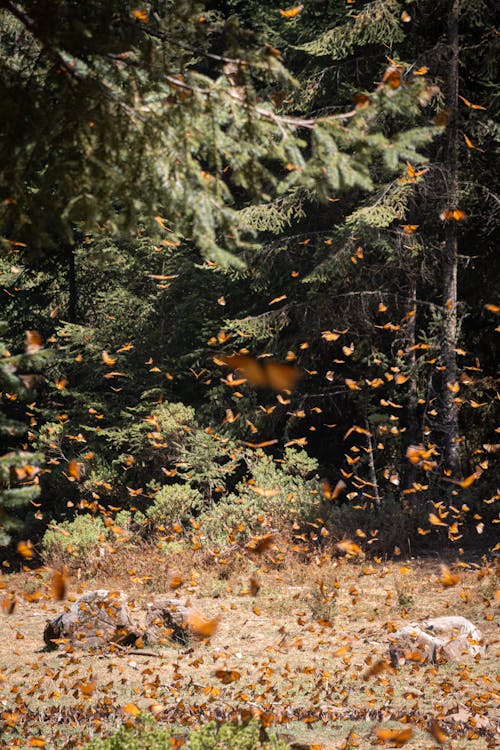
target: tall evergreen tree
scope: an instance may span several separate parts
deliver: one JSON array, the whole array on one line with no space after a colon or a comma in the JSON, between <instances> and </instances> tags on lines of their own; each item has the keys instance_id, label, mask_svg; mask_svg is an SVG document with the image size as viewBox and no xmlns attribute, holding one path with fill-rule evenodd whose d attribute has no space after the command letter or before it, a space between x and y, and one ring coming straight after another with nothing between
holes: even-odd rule
<instances>
[{"instance_id":1,"label":"tall evergreen tree","mask_svg":"<svg viewBox=\"0 0 500 750\"><path fill-rule=\"evenodd\" d=\"M66 0L19 2L0 0L5 51L0 70L0 102L3 128L0 190L4 244L22 240L33 250L56 249L69 257L69 284L74 284L72 265L75 226L86 230L135 228L141 220L165 242L193 241L205 255L220 263L237 262L225 253L251 238L252 228L236 210L239 204L270 194L279 184L286 192L296 183L316 187L321 196L343 185L369 187L368 162L387 151L385 138L373 134L374 119L325 113L319 118L307 119L279 112L266 92L293 81L280 61L280 53L262 38L244 28L228 13L211 11L194 2L154 2L137 11L132 1L96 0L82 5ZM418 141L396 137L392 145L393 163L412 152ZM335 168L324 167L335 155ZM295 165L287 176L286 165Z\"/></svg>"},{"instance_id":2,"label":"tall evergreen tree","mask_svg":"<svg viewBox=\"0 0 500 750\"><path fill-rule=\"evenodd\" d=\"M461 336L469 316L484 327L483 303L494 296L489 280L478 296L477 281L484 276L484 262L494 263L493 228L497 222L498 204L492 189L495 178L483 154L491 153L498 129L494 124L496 104L491 98L498 40L491 32L493 4L480 1L468 5L447 2L413 4L378 1L323 13L324 28L318 35L313 19L320 10L311 4L287 25L262 19L259 2L246 11L262 25L273 25L274 43L282 50L288 67L300 77L302 84L291 101L295 112L332 111L343 95L354 96L358 108L369 111L374 98L367 85L378 65L379 79L386 82L385 94L398 91L402 98L387 97L394 106L378 112L378 123L385 134L421 124L422 113L410 103L400 106L412 78L424 77L428 83L420 95L427 121L436 125L436 136L424 159L408 157L408 165L399 179L375 162L371 174L373 189L367 196L354 193L333 204L319 207L310 199L317 194L313 188L283 202L251 209L254 222L264 233L263 263L255 262L249 282L253 292L252 307L230 327L254 336L293 355L297 341L308 343L298 359L309 369L323 374L327 382L304 382L295 401L327 407L333 423L343 414L345 427L372 419L386 436L375 456L376 476L390 478L400 473L403 490L409 498L438 483L442 472L458 480L462 472L473 468L463 435L477 408L485 409L484 436L492 437L493 423L488 377L471 379L474 355L487 354L489 373L492 361L485 338L469 337L470 348ZM348 360L340 355L325 368L325 343L319 343L322 329L329 340L342 339L334 330L345 330L356 347ZM432 445L438 470L423 472L403 457L411 444ZM283 277L284 267L307 283L307 300L302 302L293 282ZM475 385L489 396L479 408L471 390ZM280 310L269 310L267 301L287 295ZM300 422L287 407L290 428L299 429ZM468 356L468 372L459 368L456 357ZM373 470L365 460L366 477L373 483ZM474 265L479 273L474 284L470 270ZM393 61L387 71L387 44ZM341 447L333 438L329 445Z\"/></svg>"}]
</instances>

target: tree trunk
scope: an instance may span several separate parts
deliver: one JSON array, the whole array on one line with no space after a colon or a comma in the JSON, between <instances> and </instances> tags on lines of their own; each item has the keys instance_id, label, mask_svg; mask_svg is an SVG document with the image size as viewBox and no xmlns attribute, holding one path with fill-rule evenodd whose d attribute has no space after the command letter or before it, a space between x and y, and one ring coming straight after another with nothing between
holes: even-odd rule
<instances>
[{"instance_id":1,"label":"tree trunk","mask_svg":"<svg viewBox=\"0 0 500 750\"><path fill-rule=\"evenodd\" d=\"M457 302L457 276L458 254L457 221L448 217L445 228L445 242L443 264L443 320L442 343L442 363L444 368L442 380L442 403L441 426L443 437L445 468L454 478L460 475L459 446L458 407L456 402L457 368L456 352L458 333ZM448 41L450 56L448 65L447 86L447 102L450 114L447 129L447 145L446 149L447 167L447 209L457 209L459 188L458 179L458 135L459 53L459 20L460 0L452 0L448 18Z\"/></svg>"},{"instance_id":2,"label":"tree trunk","mask_svg":"<svg viewBox=\"0 0 500 750\"><path fill-rule=\"evenodd\" d=\"M419 444L422 440L422 425L418 425L418 397L417 378L416 335L416 317L417 307L416 296L417 292L416 269L412 267L409 273L409 300L408 319L405 332L405 341L408 353L407 364L410 375L407 393L407 415L406 446ZM408 461L403 464L405 468L403 486L408 500L412 506L417 498L414 487L417 477L417 467ZM411 239L406 244L411 247L415 244Z\"/></svg>"},{"instance_id":3,"label":"tree trunk","mask_svg":"<svg viewBox=\"0 0 500 750\"><path fill-rule=\"evenodd\" d=\"M365 426L367 433L367 443L368 463L370 482L373 489L373 498L375 506L378 510L380 507L380 499L374 459L374 450L371 434L371 426L367 417L365 419Z\"/></svg>"},{"instance_id":4,"label":"tree trunk","mask_svg":"<svg viewBox=\"0 0 500 750\"><path fill-rule=\"evenodd\" d=\"M68 309L68 321L75 324L77 317L76 311L77 309L77 288L76 275L75 252L75 248L73 245L67 249L69 250L68 258L68 266L67 270L68 278L68 292L69 296Z\"/></svg>"}]
</instances>

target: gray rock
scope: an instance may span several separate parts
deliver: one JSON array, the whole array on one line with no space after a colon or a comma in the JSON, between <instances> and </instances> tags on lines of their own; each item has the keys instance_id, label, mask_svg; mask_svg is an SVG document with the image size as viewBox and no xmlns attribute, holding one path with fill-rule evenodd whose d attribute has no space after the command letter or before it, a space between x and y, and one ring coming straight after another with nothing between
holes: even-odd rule
<instances>
[{"instance_id":1,"label":"gray rock","mask_svg":"<svg viewBox=\"0 0 500 750\"><path fill-rule=\"evenodd\" d=\"M144 635L144 641L149 644L165 643L173 641L186 645L189 638L188 632L185 627L186 620L189 609L186 602L182 602L180 599L159 598L147 604L146 615L146 629Z\"/></svg>"},{"instance_id":2,"label":"gray rock","mask_svg":"<svg viewBox=\"0 0 500 750\"><path fill-rule=\"evenodd\" d=\"M66 639L73 647L88 648L93 648L114 642L124 645L132 645L140 634L132 621L127 604L127 596L121 592L111 592L107 590L86 591L76 602L73 602L60 616L48 621L44 631L44 640L49 649L53 649L58 647L57 639Z\"/></svg>"},{"instance_id":3,"label":"gray rock","mask_svg":"<svg viewBox=\"0 0 500 750\"><path fill-rule=\"evenodd\" d=\"M412 661L435 662L439 657L447 660L460 659L467 657L480 657L485 655L486 650L481 632L475 625L465 618L460 616L443 617L426 619L420 623L410 623L399 630L391 637L390 656L393 667L408 660Z\"/></svg>"}]
</instances>

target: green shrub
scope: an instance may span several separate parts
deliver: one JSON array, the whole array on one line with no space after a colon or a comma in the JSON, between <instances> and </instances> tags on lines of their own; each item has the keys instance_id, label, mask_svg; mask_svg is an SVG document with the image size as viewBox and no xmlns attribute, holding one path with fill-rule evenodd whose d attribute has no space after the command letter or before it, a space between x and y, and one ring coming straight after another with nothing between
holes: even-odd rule
<instances>
[{"instance_id":1,"label":"green shrub","mask_svg":"<svg viewBox=\"0 0 500 750\"><path fill-rule=\"evenodd\" d=\"M126 531L130 531L134 520L131 512L127 510L121 510L116 514L115 521L115 525L122 528Z\"/></svg>"},{"instance_id":2,"label":"green shrub","mask_svg":"<svg viewBox=\"0 0 500 750\"><path fill-rule=\"evenodd\" d=\"M217 726L215 722L210 722L198 730L190 730L185 746L193 750L287 750L288 745L272 735L261 738L261 730L259 725L255 720L245 726L230 722ZM171 750L172 746L170 739L177 735L172 729L151 725L150 720L146 719L146 725L132 728L122 727L110 737L103 739L95 739L85 745L84 750Z\"/></svg>"},{"instance_id":3,"label":"green shrub","mask_svg":"<svg viewBox=\"0 0 500 750\"><path fill-rule=\"evenodd\" d=\"M65 521L61 523L52 525L45 533L42 540L43 556L46 562L63 562L68 564L77 565L83 563L106 541L108 532L101 518L88 515L77 515L73 521Z\"/></svg>"},{"instance_id":4,"label":"green shrub","mask_svg":"<svg viewBox=\"0 0 500 750\"><path fill-rule=\"evenodd\" d=\"M146 517L156 525L170 526L177 522L187 521L200 506L202 501L202 496L200 492L187 484L177 484L173 485L165 485L157 492L153 504L146 510Z\"/></svg>"},{"instance_id":5,"label":"green shrub","mask_svg":"<svg viewBox=\"0 0 500 750\"><path fill-rule=\"evenodd\" d=\"M170 541L160 541L158 544L158 548L166 557L178 555L185 551L189 548L188 543L183 540L174 540Z\"/></svg>"},{"instance_id":6,"label":"green shrub","mask_svg":"<svg viewBox=\"0 0 500 750\"><path fill-rule=\"evenodd\" d=\"M295 521L300 525L318 515L321 497L317 480L305 478L317 468L317 463L303 451L287 450L283 461L279 462L260 451L249 454L247 464L250 470L250 480L242 481L237 485L235 493L223 498L201 517L202 533L210 543L222 546L228 542L227 535L232 534L232 541L245 542L250 536L260 533L266 528L275 527L280 528L291 527Z\"/></svg>"},{"instance_id":7,"label":"green shrub","mask_svg":"<svg viewBox=\"0 0 500 750\"><path fill-rule=\"evenodd\" d=\"M84 750L171 750L172 746L169 739L173 736L171 730L159 727L148 727L126 728L122 726L116 733L104 739L97 738L88 743L84 746Z\"/></svg>"},{"instance_id":8,"label":"green shrub","mask_svg":"<svg viewBox=\"0 0 500 750\"><path fill-rule=\"evenodd\" d=\"M308 455L306 451L302 450L297 450L293 448L286 448L282 464L283 466L283 470L288 474L301 477L305 479L311 476L317 471L319 466L316 459Z\"/></svg>"},{"instance_id":9,"label":"green shrub","mask_svg":"<svg viewBox=\"0 0 500 750\"><path fill-rule=\"evenodd\" d=\"M158 425L163 436L167 442L172 441L179 443L196 428L195 412L193 408L185 405L180 402L167 402L158 405L151 414L157 419Z\"/></svg>"},{"instance_id":10,"label":"green shrub","mask_svg":"<svg viewBox=\"0 0 500 750\"><path fill-rule=\"evenodd\" d=\"M288 745L271 734L261 740L261 730L258 721L253 721L245 726L231 722L227 722L217 726L214 721L207 724L199 730L191 732L189 736L189 745L191 750L257 750L261 749L272 750L287 750Z\"/></svg>"},{"instance_id":11,"label":"green shrub","mask_svg":"<svg viewBox=\"0 0 500 750\"><path fill-rule=\"evenodd\" d=\"M222 548L237 541L243 543L253 535L259 533L270 524L271 519L264 518L262 523L258 518L259 514L249 498L239 498L235 495L231 494L214 505L211 510L201 517L200 522L202 536L210 545Z\"/></svg>"}]
</instances>

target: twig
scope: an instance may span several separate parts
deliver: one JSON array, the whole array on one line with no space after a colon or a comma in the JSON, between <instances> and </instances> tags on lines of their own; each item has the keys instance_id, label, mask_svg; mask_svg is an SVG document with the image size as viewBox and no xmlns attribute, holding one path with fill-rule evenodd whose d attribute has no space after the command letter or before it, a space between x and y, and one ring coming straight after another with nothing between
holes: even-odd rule
<instances>
[{"instance_id":1,"label":"twig","mask_svg":"<svg viewBox=\"0 0 500 750\"><path fill-rule=\"evenodd\" d=\"M148 35L161 40L185 50L219 62L228 63L248 67L250 63L246 60L241 58L233 58L210 53L198 47L181 42L159 31L155 31L150 28L140 26L142 32Z\"/></svg>"},{"instance_id":2,"label":"twig","mask_svg":"<svg viewBox=\"0 0 500 750\"><path fill-rule=\"evenodd\" d=\"M112 643L113 648L117 648L121 651L127 653L124 655L133 655L149 657L162 658L166 656L168 652L162 652L160 653L135 649L131 650L127 647L121 645L117 643ZM173 644L171 648L175 648Z\"/></svg>"}]
</instances>

